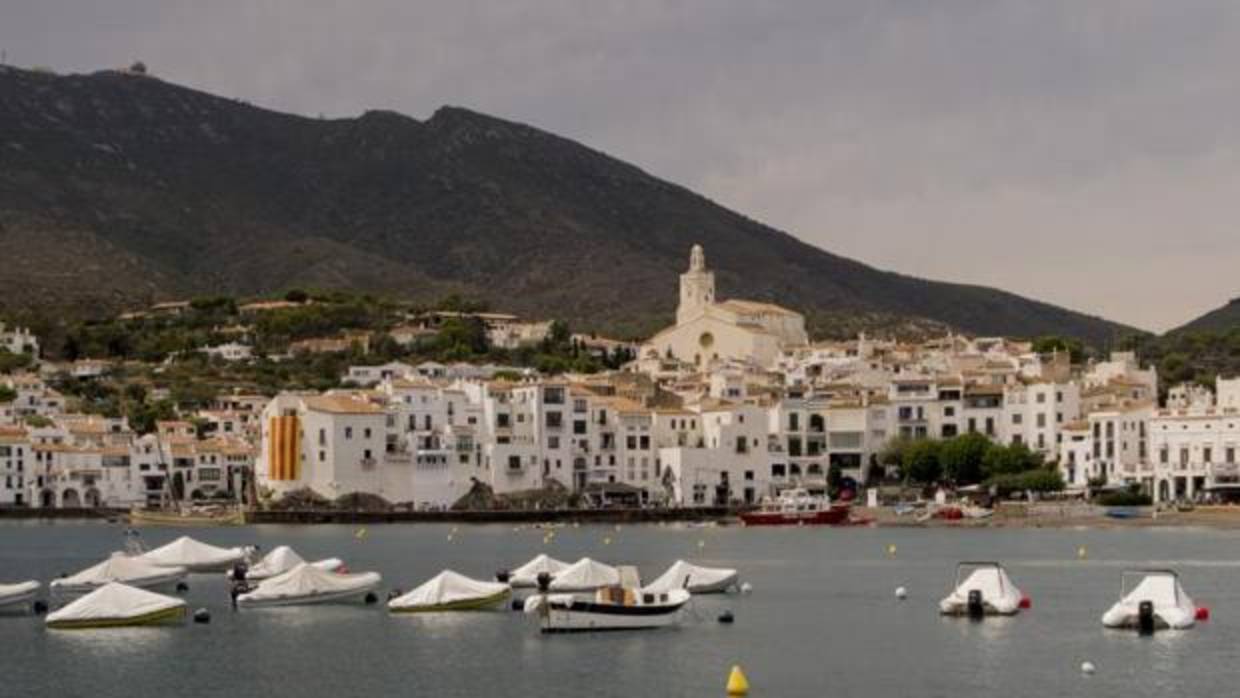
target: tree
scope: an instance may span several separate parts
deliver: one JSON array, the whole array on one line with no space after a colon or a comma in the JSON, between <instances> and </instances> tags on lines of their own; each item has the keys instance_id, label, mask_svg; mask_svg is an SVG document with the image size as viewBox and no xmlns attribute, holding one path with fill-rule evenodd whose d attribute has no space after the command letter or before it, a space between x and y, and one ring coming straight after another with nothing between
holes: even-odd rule
<instances>
[{"instance_id":1,"label":"tree","mask_svg":"<svg viewBox=\"0 0 1240 698\"><path fill-rule=\"evenodd\" d=\"M288 291L284 296L284 300L294 303L305 303L309 298L308 294L305 290L295 288Z\"/></svg>"},{"instance_id":2,"label":"tree","mask_svg":"<svg viewBox=\"0 0 1240 698\"><path fill-rule=\"evenodd\" d=\"M15 400L18 396L16 391L4 385L0 385L0 403L6 403Z\"/></svg>"},{"instance_id":3,"label":"tree","mask_svg":"<svg viewBox=\"0 0 1240 698\"><path fill-rule=\"evenodd\" d=\"M992 445L988 438L978 433L967 433L943 442L939 455L943 471L943 475L946 479L962 485L975 484L984 478L983 465L987 453Z\"/></svg>"},{"instance_id":4,"label":"tree","mask_svg":"<svg viewBox=\"0 0 1240 698\"><path fill-rule=\"evenodd\" d=\"M939 457L940 443L929 439L921 439L911 442L903 453L902 469L905 479L914 482L925 484L930 484L940 480L942 473L942 468Z\"/></svg>"},{"instance_id":5,"label":"tree","mask_svg":"<svg viewBox=\"0 0 1240 698\"><path fill-rule=\"evenodd\" d=\"M1018 474L1041 467L1043 464L1041 456L1033 452L1021 442L1007 446L995 444L990 446L983 460L983 470L987 478L993 478L997 476Z\"/></svg>"}]
</instances>

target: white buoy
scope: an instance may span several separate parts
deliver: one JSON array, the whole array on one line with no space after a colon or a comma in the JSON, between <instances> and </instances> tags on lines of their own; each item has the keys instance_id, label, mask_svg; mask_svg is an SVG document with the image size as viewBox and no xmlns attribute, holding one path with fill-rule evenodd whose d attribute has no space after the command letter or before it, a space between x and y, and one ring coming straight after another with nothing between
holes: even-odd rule
<instances>
[{"instance_id":1,"label":"white buoy","mask_svg":"<svg viewBox=\"0 0 1240 698\"><path fill-rule=\"evenodd\" d=\"M1087 675L1091 675L1096 672L1096 668L1094 664L1090 661L1086 661L1081 664L1081 672Z\"/></svg>"},{"instance_id":2,"label":"white buoy","mask_svg":"<svg viewBox=\"0 0 1240 698\"><path fill-rule=\"evenodd\" d=\"M907 589L903 586L899 586L895 591L895 595L897 599L901 600L905 600L908 594Z\"/></svg>"},{"instance_id":3,"label":"white buoy","mask_svg":"<svg viewBox=\"0 0 1240 698\"><path fill-rule=\"evenodd\" d=\"M744 594L748 594L752 593L753 589L753 585L747 582L743 582L740 587L740 591Z\"/></svg>"}]
</instances>

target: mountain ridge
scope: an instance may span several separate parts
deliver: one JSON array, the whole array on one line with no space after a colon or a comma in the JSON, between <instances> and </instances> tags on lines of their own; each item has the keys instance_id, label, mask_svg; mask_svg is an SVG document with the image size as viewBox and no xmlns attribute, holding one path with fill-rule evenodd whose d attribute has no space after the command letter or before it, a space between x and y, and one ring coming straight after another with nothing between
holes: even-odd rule
<instances>
[{"instance_id":1,"label":"mountain ridge","mask_svg":"<svg viewBox=\"0 0 1240 698\"><path fill-rule=\"evenodd\" d=\"M876 324L925 319L976 334L1066 334L1104 345L1139 330L993 288L922 279L884 270L822 250L600 151L545 131L457 106L442 106L424 121L390 110L370 110L355 118L318 119L270 110L145 76L113 71L62 77L0 67L0 254L18 261L0 268L0 291L12 306L117 309L159 299L209 293L266 294L297 286L339 287L430 300L452 292L472 296L525 315L565 318L584 328L642 335L672 320L678 279L692 243L703 243L723 296L776 302L804 312L820 335L847 334Z\"/></svg>"}]
</instances>

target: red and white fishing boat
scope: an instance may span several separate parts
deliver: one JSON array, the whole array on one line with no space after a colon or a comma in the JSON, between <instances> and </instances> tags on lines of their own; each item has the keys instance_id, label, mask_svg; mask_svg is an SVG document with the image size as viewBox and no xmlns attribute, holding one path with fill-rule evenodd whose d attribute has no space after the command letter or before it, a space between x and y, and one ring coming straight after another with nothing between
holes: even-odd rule
<instances>
[{"instance_id":1,"label":"red and white fishing boat","mask_svg":"<svg viewBox=\"0 0 1240 698\"><path fill-rule=\"evenodd\" d=\"M799 487L782 491L776 499L765 498L758 510L742 513L740 517L746 526L777 525L840 525L849 523L850 506L843 504L832 504L828 497L811 494L806 490Z\"/></svg>"}]
</instances>

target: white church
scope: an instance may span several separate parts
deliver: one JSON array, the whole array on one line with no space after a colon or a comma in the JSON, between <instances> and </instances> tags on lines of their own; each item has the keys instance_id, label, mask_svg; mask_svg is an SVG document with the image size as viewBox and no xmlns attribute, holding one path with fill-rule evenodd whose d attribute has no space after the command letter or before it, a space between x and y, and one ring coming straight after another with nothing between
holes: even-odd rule
<instances>
[{"instance_id":1,"label":"white church","mask_svg":"<svg viewBox=\"0 0 1240 698\"><path fill-rule=\"evenodd\" d=\"M773 304L743 300L715 301L715 275L706 268L704 252L700 245L694 245L691 251L689 270L680 276L680 298L675 325L656 334L643 347L640 355L647 358L664 357L672 358L704 368L717 361L742 361L764 368L773 366L784 350L809 344L803 315Z\"/></svg>"}]
</instances>

